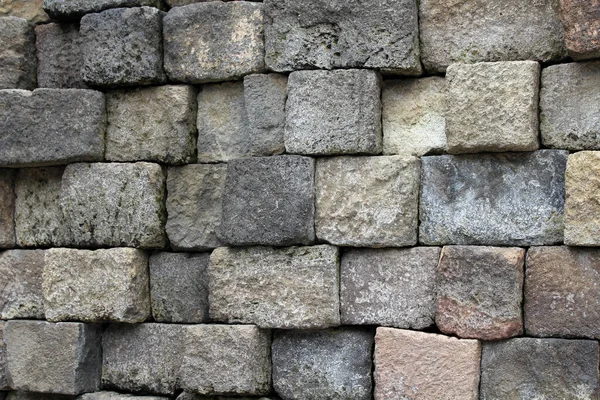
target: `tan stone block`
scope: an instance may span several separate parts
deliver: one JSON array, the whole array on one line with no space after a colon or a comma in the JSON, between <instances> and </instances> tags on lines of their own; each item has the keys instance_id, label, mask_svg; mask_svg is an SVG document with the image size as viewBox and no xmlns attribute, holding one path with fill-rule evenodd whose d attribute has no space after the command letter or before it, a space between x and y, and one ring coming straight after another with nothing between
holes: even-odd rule
<instances>
[{"instance_id":1,"label":"tan stone block","mask_svg":"<svg viewBox=\"0 0 600 400\"><path fill-rule=\"evenodd\" d=\"M582 151L569 155L565 176L565 184L566 192L564 216L565 229L564 236L564 243L573 246L600 246L600 203L596 200L600 195L600 151Z\"/></svg>"},{"instance_id":2,"label":"tan stone block","mask_svg":"<svg viewBox=\"0 0 600 400\"><path fill-rule=\"evenodd\" d=\"M7 16L12 16L22 18L27 20L31 23L44 23L49 21L49 17L43 9L44 0L3 0L0 4L0 17Z\"/></svg>"}]
</instances>

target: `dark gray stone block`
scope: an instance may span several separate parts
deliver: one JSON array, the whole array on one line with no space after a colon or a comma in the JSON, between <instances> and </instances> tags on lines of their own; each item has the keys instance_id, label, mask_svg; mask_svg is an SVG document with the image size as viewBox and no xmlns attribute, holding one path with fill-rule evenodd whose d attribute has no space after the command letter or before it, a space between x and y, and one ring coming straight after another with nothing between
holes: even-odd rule
<instances>
[{"instance_id":1,"label":"dark gray stone block","mask_svg":"<svg viewBox=\"0 0 600 400\"><path fill-rule=\"evenodd\" d=\"M35 35L33 29L25 19L14 17L0 17L0 89L34 89L36 85Z\"/></svg>"},{"instance_id":2,"label":"dark gray stone block","mask_svg":"<svg viewBox=\"0 0 600 400\"><path fill-rule=\"evenodd\" d=\"M0 252L0 285L0 319L44 319L45 315L42 291L42 277L44 266L44 250L25 250L15 249Z\"/></svg>"},{"instance_id":3,"label":"dark gray stone block","mask_svg":"<svg viewBox=\"0 0 600 400\"><path fill-rule=\"evenodd\" d=\"M137 7L141 6L158 7L162 7L162 0L67 0L44 0L44 10L53 18L63 20L77 19L88 13L97 13L107 9L121 7Z\"/></svg>"},{"instance_id":4,"label":"dark gray stone block","mask_svg":"<svg viewBox=\"0 0 600 400\"><path fill-rule=\"evenodd\" d=\"M8 169L0 169L0 248L11 248L15 246L15 192L15 171Z\"/></svg>"},{"instance_id":5,"label":"dark gray stone block","mask_svg":"<svg viewBox=\"0 0 600 400\"><path fill-rule=\"evenodd\" d=\"M0 390L6 390L10 389L8 383L8 372L7 361L6 346L4 340L4 334L5 322L0 320ZM4 392L0 392L1 395Z\"/></svg>"},{"instance_id":6,"label":"dark gray stone block","mask_svg":"<svg viewBox=\"0 0 600 400\"><path fill-rule=\"evenodd\" d=\"M77 398L75 396L54 394L19 391L6 392L6 400L73 400Z\"/></svg>"}]
</instances>

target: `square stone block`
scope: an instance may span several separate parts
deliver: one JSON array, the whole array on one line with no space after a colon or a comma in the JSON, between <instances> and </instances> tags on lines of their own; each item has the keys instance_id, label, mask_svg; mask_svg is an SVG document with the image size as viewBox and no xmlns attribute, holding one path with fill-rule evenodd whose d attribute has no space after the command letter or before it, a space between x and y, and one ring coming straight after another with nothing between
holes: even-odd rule
<instances>
[{"instance_id":1,"label":"square stone block","mask_svg":"<svg viewBox=\"0 0 600 400\"><path fill-rule=\"evenodd\" d=\"M0 248L11 248L15 246L15 192L15 175L14 170L6 169L0 169Z\"/></svg>"},{"instance_id":2,"label":"square stone block","mask_svg":"<svg viewBox=\"0 0 600 400\"><path fill-rule=\"evenodd\" d=\"M33 29L27 20L13 16L3 17L0 17L0 89L34 89L36 86L36 70L35 41L35 35Z\"/></svg>"},{"instance_id":3,"label":"square stone block","mask_svg":"<svg viewBox=\"0 0 600 400\"><path fill-rule=\"evenodd\" d=\"M565 43L569 56L576 60L590 59L600 57L600 2L593 0L560 0L560 15L564 28Z\"/></svg>"},{"instance_id":4,"label":"square stone block","mask_svg":"<svg viewBox=\"0 0 600 400\"><path fill-rule=\"evenodd\" d=\"M15 249L0 252L0 285L0 319L45 319L42 289L42 277L44 266L44 250L19 250Z\"/></svg>"},{"instance_id":5,"label":"square stone block","mask_svg":"<svg viewBox=\"0 0 600 400\"><path fill-rule=\"evenodd\" d=\"M86 14L93 13L97 13L111 8L124 7L133 7L146 6L159 8L162 7L162 0L67 0L44 0L44 10L53 18L61 20L71 20L78 19Z\"/></svg>"},{"instance_id":6,"label":"square stone block","mask_svg":"<svg viewBox=\"0 0 600 400\"><path fill-rule=\"evenodd\" d=\"M33 24L44 23L49 22L49 17L43 9L43 4L44 0L4 0L0 6L0 17L11 16L22 18Z\"/></svg>"}]
</instances>

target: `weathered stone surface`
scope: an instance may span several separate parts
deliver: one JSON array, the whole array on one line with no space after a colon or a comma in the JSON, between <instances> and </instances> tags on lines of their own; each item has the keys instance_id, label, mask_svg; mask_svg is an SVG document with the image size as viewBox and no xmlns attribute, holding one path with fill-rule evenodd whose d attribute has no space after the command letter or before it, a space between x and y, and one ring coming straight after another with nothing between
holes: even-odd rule
<instances>
[{"instance_id":1,"label":"weathered stone surface","mask_svg":"<svg viewBox=\"0 0 600 400\"><path fill-rule=\"evenodd\" d=\"M239 397L217 396L211 396L209 397L200 395L192 392L184 391L178 396L177 396L176 400L279 400L279 397Z\"/></svg>"},{"instance_id":2,"label":"weathered stone surface","mask_svg":"<svg viewBox=\"0 0 600 400\"><path fill-rule=\"evenodd\" d=\"M80 161L99 161L103 159L104 149L105 117L105 108L104 95L98 91L66 89L37 89L32 92L20 90L0 90L0 129L3 133L0 137L0 165L16 167L23 166L38 166L63 164Z\"/></svg>"},{"instance_id":3,"label":"weathered stone surface","mask_svg":"<svg viewBox=\"0 0 600 400\"><path fill-rule=\"evenodd\" d=\"M445 246L442 251L436 274L436 325L444 333L467 338L475 338L485 340L499 340L519 335L523 332L522 307L522 291L523 287L525 250L520 248L509 248L474 246Z\"/></svg>"},{"instance_id":4,"label":"weathered stone surface","mask_svg":"<svg viewBox=\"0 0 600 400\"><path fill-rule=\"evenodd\" d=\"M58 19L76 19L81 17L85 14L96 13L112 8L123 7L136 7L143 6L156 7L160 8L162 4L161 0L67 0L44 0L44 10L52 17Z\"/></svg>"},{"instance_id":5,"label":"weathered stone surface","mask_svg":"<svg viewBox=\"0 0 600 400\"><path fill-rule=\"evenodd\" d=\"M560 16L564 27L565 45L569 54L573 59L578 60L596 58L600 57L600 4L598 1L580 0L560 0Z\"/></svg>"},{"instance_id":6,"label":"weathered stone surface","mask_svg":"<svg viewBox=\"0 0 600 400\"><path fill-rule=\"evenodd\" d=\"M417 247L408 249L351 249L344 252L342 257L340 273L341 284L340 291L341 322L345 325L358 325L362 324L390 326L405 328L422 329L430 326L434 323L435 305L435 272L441 249L437 247Z\"/></svg>"},{"instance_id":7,"label":"weathered stone surface","mask_svg":"<svg viewBox=\"0 0 600 400\"><path fill-rule=\"evenodd\" d=\"M98 390L100 385L101 367L101 349L100 344L102 332L101 327L79 323L53 323L38 321L8 321L5 326L5 339L7 350L8 367L12 389L36 392L74 395Z\"/></svg>"},{"instance_id":8,"label":"weathered stone surface","mask_svg":"<svg viewBox=\"0 0 600 400\"><path fill-rule=\"evenodd\" d=\"M473 244L521 246L561 243L563 236L564 181L567 151L541 150L531 153L487 154L455 156L434 156L422 158L422 175L420 203L420 242L429 245L452 244Z\"/></svg>"},{"instance_id":9,"label":"weathered stone surface","mask_svg":"<svg viewBox=\"0 0 600 400\"><path fill-rule=\"evenodd\" d=\"M166 85L153 87L111 91L106 94L107 112L106 159L110 161L154 161L169 164L181 164L195 161L196 119L196 99L197 91L194 87L185 85Z\"/></svg>"},{"instance_id":10,"label":"weathered stone surface","mask_svg":"<svg viewBox=\"0 0 600 400\"><path fill-rule=\"evenodd\" d=\"M201 83L237 79L245 75L258 72L264 69L263 17L263 4L257 3L236 1L227 3L223 2L211 2L191 4L186 6L172 8L164 20L165 70L171 80L190 83Z\"/></svg>"},{"instance_id":11,"label":"weathered stone surface","mask_svg":"<svg viewBox=\"0 0 600 400\"><path fill-rule=\"evenodd\" d=\"M597 397L599 388L598 381L598 365L599 359L597 342L588 340L539 339L529 338L517 338L506 341L484 343L482 350L480 400L503 399L509 400L530 399L592 399Z\"/></svg>"},{"instance_id":12,"label":"weathered stone surface","mask_svg":"<svg viewBox=\"0 0 600 400\"><path fill-rule=\"evenodd\" d=\"M44 319L44 308L42 292L42 275L44 267L44 250L15 250L0 251L0 284L0 319Z\"/></svg>"},{"instance_id":13,"label":"weathered stone surface","mask_svg":"<svg viewBox=\"0 0 600 400\"><path fill-rule=\"evenodd\" d=\"M171 253L161 252L151 256L149 261L150 281L150 296L154 320L158 322L198 323L208 320L208 275L207 270L211 253L194 254L190 253Z\"/></svg>"},{"instance_id":14,"label":"weathered stone surface","mask_svg":"<svg viewBox=\"0 0 600 400\"><path fill-rule=\"evenodd\" d=\"M319 239L335 245L366 247L410 246L417 243L418 211L418 199L420 164L418 158L399 156L382 156L378 157L345 157L325 158L317 160L316 177L316 234Z\"/></svg>"},{"instance_id":15,"label":"weathered stone surface","mask_svg":"<svg viewBox=\"0 0 600 400\"><path fill-rule=\"evenodd\" d=\"M168 397L146 396L133 396L135 395L106 391L85 394L79 397L78 400L131 400L135 399L146 400L168 400Z\"/></svg>"},{"instance_id":16,"label":"weathered stone surface","mask_svg":"<svg viewBox=\"0 0 600 400\"><path fill-rule=\"evenodd\" d=\"M15 243L15 187L14 189L15 174L13 170L5 169L0 169L0 248L9 248L14 247Z\"/></svg>"},{"instance_id":17,"label":"weathered stone surface","mask_svg":"<svg viewBox=\"0 0 600 400\"><path fill-rule=\"evenodd\" d=\"M28 392L22 391L12 391L10 392L0 392L0 399L1 397L1 393L7 393L6 400L72 400L76 397L67 395L44 393Z\"/></svg>"},{"instance_id":18,"label":"weathered stone surface","mask_svg":"<svg viewBox=\"0 0 600 400\"><path fill-rule=\"evenodd\" d=\"M529 151L535 150L539 147L538 138L538 100L540 67L537 62L528 61L504 62L468 64L453 64L448 67L446 77L446 131L448 152L453 154L483 152Z\"/></svg>"},{"instance_id":19,"label":"weathered stone surface","mask_svg":"<svg viewBox=\"0 0 600 400\"><path fill-rule=\"evenodd\" d=\"M165 13L155 8L147 7L137 7L133 8L116 8L97 13L85 15L81 20L80 32L81 36L81 48L83 55L82 77L85 83L97 86L134 86L163 83L166 79L163 67L162 20Z\"/></svg>"},{"instance_id":20,"label":"weathered stone surface","mask_svg":"<svg viewBox=\"0 0 600 400\"><path fill-rule=\"evenodd\" d=\"M314 398L367 400L372 398L372 377L371 373L372 363L373 331L357 328L341 328L316 331L293 331L276 333L272 344L273 360L273 385L276 392L285 399Z\"/></svg>"},{"instance_id":21,"label":"weathered stone surface","mask_svg":"<svg viewBox=\"0 0 600 400\"><path fill-rule=\"evenodd\" d=\"M0 17L10 16L22 18L27 20L31 23L35 24L49 22L49 16L43 11L43 4L44 0L4 0L0 5Z\"/></svg>"},{"instance_id":22,"label":"weathered stone surface","mask_svg":"<svg viewBox=\"0 0 600 400\"><path fill-rule=\"evenodd\" d=\"M417 400L433 399L472 400L478 399L478 391L481 347L478 341L469 339L460 339L427 333L379 327L375 337L374 373L375 381L375 399L402 400L406 399Z\"/></svg>"},{"instance_id":23,"label":"weathered stone surface","mask_svg":"<svg viewBox=\"0 0 600 400\"><path fill-rule=\"evenodd\" d=\"M209 266L209 296L210 318L215 321L234 323L250 323L267 328L291 328L295 329L322 328L339 325L339 256L337 248L325 245L307 247L275 248L266 247L234 248L219 248L213 251Z\"/></svg>"},{"instance_id":24,"label":"weathered stone surface","mask_svg":"<svg viewBox=\"0 0 600 400\"><path fill-rule=\"evenodd\" d=\"M5 322L0 320L0 390L6 390L10 389L8 383L8 374L7 361L6 346L4 340L4 332ZM4 392L0 392L1 395Z\"/></svg>"},{"instance_id":25,"label":"weathered stone surface","mask_svg":"<svg viewBox=\"0 0 600 400\"><path fill-rule=\"evenodd\" d=\"M166 218L164 206L165 188L165 176L160 166L152 163L139 162L134 164L120 163L103 164L99 163L88 164L84 163L70 165L64 170L60 202L68 229L73 239L73 244L78 247L127 246L145 248L161 248L165 245L166 237L164 230L164 225Z\"/></svg>"},{"instance_id":26,"label":"weathered stone surface","mask_svg":"<svg viewBox=\"0 0 600 400\"><path fill-rule=\"evenodd\" d=\"M176 250L204 250L219 247L222 243L217 236L217 231L220 225L222 214L221 201L227 175L227 166L223 164L214 165L200 164L195 164L178 167L172 167L168 169L166 206L168 217L166 224L166 231L172 248Z\"/></svg>"},{"instance_id":27,"label":"weathered stone surface","mask_svg":"<svg viewBox=\"0 0 600 400\"><path fill-rule=\"evenodd\" d=\"M228 163L227 177L222 202L222 221L217 234L224 243L235 245L272 245L281 246L297 244L311 244L314 240L314 177L315 161L309 157L287 156L260 157L234 160Z\"/></svg>"},{"instance_id":28,"label":"weathered stone surface","mask_svg":"<svg viewBox=\"0 0 600 400\"><path fill-rule=\"evenodd\" d=\"M376 154L381 151L381 79L376 72L368 70L338 70L334 71L297 71L290 74L288 82L288 98L286 106L285 146L288 153L316 155L351 154L357 153Z\"/></svg>"},{"instance_id":29,"label":"weathered stone surface","mask_svg":"<svg viewBox=\"0 0 600 400\"><path fill-rule=\"evenodd\" d=\"M339 68L357 68L378 69L389 72L407 75L419 75L421 71L418 31L417 2L413 0L385 0L374 3L369 1L358 1L350 3L342 0L270 0L265 2L265 31L266 63L268 68L277 71L289 71L306 68L326 69Z\"/></svg>"},{"instance_id":30,"label":"weathered stone surface","mask_svg":"<svg viewBox=\"0 0 600 400\"><path fill-rule=\"evenodd\" d=\"M491 2L487 0L452 1L446 0L421 0L419 8L419 15L421 50L421 61L428 72L443 72L448 65L456 62L471 63L483 61L533 60L542 61L559 60L567 55L563 41L563 28L559 19L559 0L524 1L518 0L503 0Z\"/></svg>"},{"instance_id":31,"label":"weathered stone surface","mask_svg":"<svg viewBox=\"0 0 600 400\"><path fill-rule=\"evenodd\" d=\"M33 29L25 19L12 16L7 17L0 17L0 89L32 89L36 87L36 68L35 45L35 35Z\"/></svg>"}]
</instances>

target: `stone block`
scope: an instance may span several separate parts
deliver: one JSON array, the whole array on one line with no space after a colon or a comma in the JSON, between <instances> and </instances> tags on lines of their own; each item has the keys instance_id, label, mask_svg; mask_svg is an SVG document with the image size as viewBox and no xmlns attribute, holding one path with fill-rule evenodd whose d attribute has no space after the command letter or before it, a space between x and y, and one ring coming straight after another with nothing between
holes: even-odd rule
<instances>
[{"instance_id":1,"label":"stone block","mask_svg":"<svg viewBox=\"0 0 600 400\"><path fill-rule=\"evenodd\" d=\"M164 18L165 70L171 80L189 83L202 83L237 79L249 74L264 70L263 7L262 3L236 2L205 2L172 8Z\"/></svg>"},{"instance_id":2,"label":"stone block","mask_svg":"<svg viewBox=\"0 0 600 400\"><path fill-rule=\"evenodd\" d=\"M590 59L600 57L600 5L597 1L579 0L560 0L560 15L564 30L564 40L569 56L576 60Z\"/></svg>"},{"instance_id":3,"label":"stone block","mask_svg":"<svg viewBox=\"0 0 600 400\"><path fill-rule=\"evenodd\" d=\"M506 339L523 333L522 302L525 250L520 248L510 248L475 246L445 246L442 251L436 274L436 325L444 333L461 337L488 340Z\"/></svg>"},{"instance_id":4,"label":"stone block","mask_svg":"<svg viewBox=\"0 0 600 400\"><path fill-rule=\"evenodd\" d=\"M0 169L0 248L11 248L15 246L15 192L15 174L13 170L7 169Z\"/></svg>"},{"instance_id":5,"label":"stone block","mask_svg":"<svg viewBox=\"0 0 600 400\"><path fill-rule=\"evenodd\" d=\"M45 319L42 290L42 275L44 267L44 250L20 250L16 249L0 252L0 285L0 319Z\"/></svg>"},{"instance_id":6,"label":"stone block","mask_svg":"<svg viewBox=\"0 0 600 400\"><path fill-rule=\"evenodd\" d=\"M150 283L150 293L152 312L155 321L159 322L198 323L208 320L208 274L207 270L211 253L194 254L190 253L171 253L161 252L151 256L149 261Z\"/></svg>"},{"instance_id":7,"label":"stone block","mask_svg":"<svg viewBox=\"0 0 600 400\"><path fill-rule=\"evenodd\" d=\"M203 396L192 392L184 391L178 396L177 396L176 400L281 400L277 397L239 397L217 396L209 396L211 397ZM202 0L200 1L206 1Z\"/></svg>"},{"instance_id":8,"label":"stone block","mask_svg":"<svg viewBox=\"0 0 600 400\"><path fill-rule=\"evenodd\" d=\"M334 71L297 71L290 74L288 81L288 96L286 107L285 146L287 152L311 155L353 154L357 153L374 154L381 152L381 79L376 72L368 70L338 70Z\"/></svg>"},{"instance_id":9,"label":"stone block","mask_svg":"<svg viewBox=\"0 0 600 400\"><path fill-rule=\"evenodd\" d=\"M19 391L12 391L10 392L0 392L0 399L2 393L6 393L6 400L72 400L77 397L66 395L54 394L46 393L42 393Z\"/></svg>"},{"instance_id":10,"label":"stone block","mask_svg":"<svg viewBox=\"0 0 600 400\"><path fill-rule=\"evenodd\" d=\"M589 340L540 339L528 338L517 338L506 341L484 343L482 350L480 400L505 399L592 399L598 396L598 366L599 358L598 342Z\"/></svg>"},{"instance_id":11,"label":"stone block","mask_svg":"<svg viewBox=\"0 0 600 400\"><path fill-rule=\"evenodd\" d=\"M106 94L107 110L106 159L110 161L153 161L168 164L180 164L189 163L195 161L196 137L196 114L197 106L196 101L197 91L193 86L179 85L167 85L153 87L111 91Z\"/></svg>"},{"instance_id":12,"label":"stone block","mask_svg":"<svg viewBox=\"0 0 600 400\"><path fill-rule=\"evenodd\" d=\"M145 321L150 314L150 302L148 268L148 258L144 251L128 248L101 249L96 251L59 248L47 250L45 254L45 265L43 273L43 294L46 319L50 321L65 321L74 320L88 322L113 322L136 323Z\"/></svg>"},{"instance_id":13,"label":"stone block","mask_svg":"<svg viewBox=\"0 0 600 400\"><path fill-rule=\"evenodd\" d=\"M80 30L83 59L82 77L86 84L106 87L160 84L166 80L163 67L162 20L165 13L155 8L149 7L136 7L132 8L118 8L85 15L81 20Z\"/></svg>"},{"instance_id":14,"label":"stone block","mask_svg":"<svg viewBox=\"0 0 600 400\"><path fill-rule=\"evenodd\" d=\"M341 328L316 331L281 331L276 333L272 344L273 370L273 385L276 392L285 399L314 398L368 400L372 398L372 360L373 334L372 330L356 328Z\"/></svg>"},{"instance_id":15,"label":"stone block","mask_svg":"<svg viewBox=\"0 0 600 400\"><path fill-rule=\"evenodd\" d=\"M468 64L453 64L448 67L446 77L446 131L448 152L452 154L484 152L530 151L538 149L538 102L540 66L537 62L528 61L504 62Z\"/></svg>"},{"instance_id":16,"label":"stone block","mask_svg":"<svg viewBox=\"0 0 600 400\"><path fill-rule=\"evenodd\" d=\"M418 17L417 2L413 0L386 0L375 2L354 2L350 5L347 1L341 0L322 1L318 0L265 0L265 31L266 63L268 68L275 71L290 71L300 69L364 68L381 70L392 73L407 75L420 75L421 71L418 30Z\"/></svg>"},{"instance_id":17,"label":"stone block","mask_svg":"<svg viewBox=\"0 0 600 400\"><path fill-rule=\"evenodd\" d=\"M81 161L102 161L104 153L105 115L105 104L104 95L100 92L88 90L62 89L37 89L32 92L20 90L0 90L0 131L4 132L0 137L0 165L13 167L57 165Z\"/></svg>"},{"instance_id":18,"label":"stone block","mask_svg":"<svg viewBox=\"0 0 600 400\"><path fill-rule=\"evenodd\" d=\"M150 163L140 162L138 163L82 163L68 165L64 173L60 201L67 226L73 238L73 244L77 247L117 247L124 246L144 248L163 248L166 240L164 225L166 219L164 203L165 191L165 174L159 165Z\"/></svg>"},{"instance_id":19,"label":"stone block","mask_svg":"<svg viewBox=\"0 0 600 400\"><path fill-rule=\"evenodd\" d=\"M167 193L166 206L168 217L166 224L166 232L169 238L171 246L174 250L205 250L220 247L222 243L217 236L217 231L221 223L222 212L221 203L227 175L227 166L223 164L212 165L204 164L193 164L179 167L170 167L168 171L167 184Z\"/></svg>"},{"instance_id":20,"label":"stone block","mask_svg":"<svg viewBox=\"0 0 600 400\"><path fill-rule=\"evenodd\" d=\"M260 157L234 160L228 163L226 181L222 201L222 218L220 227L217 233L220 240L230 245L268 245L283 246L297 244L311 244L314 240L314 177L315 161L308 157L287 155L285 156Z\"/></svg>"},{"instance_id":21,"label":"stone block","mask_svg":"<svg viewBox=\"0 0 600 400\"><path fill-rule=\"evenodd\" d=\"M422 175L420 205L420 243L429 245L452 244L473 244L514 246L547 245L563 242L564 179L567 151L541 150L531 153L485 154L454 156L431 156L422 158Z\"/></svg>"},{"instance_id":22,"label":"stone block","mask_svg":"<svg viewBox=\"0 0 600 400\"><path fill-rule=\"evenodd\" d=\"M102 361L101 341L102 331L100 326L69 322L65 323L53 323L38 321L8 321L5 326L5 339L7 350L8 367L12 389L36 392L75 395L99 390Z\"/></svg>"},{"instance_id":23,"label":"stone block","mask_svg":"<svg viewBox=\"0 0 600 400\"><path fill-rule=\"evenodd\" d=\"M320 240L336 245L366 247L390 247L415 245L417 241L418 215L418 199L420 163L416 157L392 156L380 156L378 157L346 157L322 158L317 161L316 176L316 218L315 223L317 236Z\"/></svg>"},{"instance_id":24,"label":"stone block","mask_svg":"<svg viewBox=\"0 0 600 400\"><path fill-rule=\"evenodd\" d=\"M139 396L114 392L105 391L98 392L85 394L79 397L78 400L132 400L136 399L145 400L168 400L168 397L148 396Z\"/></svg>"},{"instance_id":25,"label":"stone block","mask_svg":"<svg viewBox=\"0 0 600 400\"><path fill-rule=\"evenodd\" d=\"M433 325L435 310L435 272L441 249L437 247L416 247L408 249L350 249L345 251L342 256L340 272L340 294L341 322L345 325L378 325L417 329L423 329Z\"/></svg>"},{"instance_id":26,"label":"stone block","mask_svg":"<svg viewBox=\"0 0 600 400\"><path fill-rule=\"evenodd\" d=\"M36 87L36 68L35 45L35 35L33 29L29 24L27 20L13 16L7 17L0 17L0 89L32 89Z\"/></svg>"},{"instance_id":27,"label":"stone block","mask_svg":"<svg viewBox=\"0 0 600 400\"><path fill-rule=\"evenodd\" d=\"M339 253L337 248L326 245L321 246L281 248L260 247L240 248L219 248L213 251L208 269L209 279L209 303L211 320L230 323L251 323L266 328L298 329L321 328L339 325Z\"/></svg>"},{"instance_id":28,"label":"stone block","mask_svg":"<svg viewBox=\"0 0 600 400\"><path fill-rule=\"evenodd\" d=\"M478 0L459 2L444 0L421 0L419 8L419 15L421 54L421 60L426 70L433 73L442 72L451 64L456 62L469 63L488 61L534 60L543 62L562 59L567 55L563 40L563 28L559 18L559 0L522 1L518 0L502 0L491 2L487 0Z\"/></svg>"},{"instance_id":29,"label":"stone block","mask_svg":"<svg viewBox=\"0 0 600 400\"><path fill-rule=\"evenodd\" d=\"M8 382L9 379L8 374L6 347L4 340L4 328L6 323L0 320L0 390L6 390L10 389ZM4 393L0 392L0 395Z\"/></svg>"},{"instance_id":30,"label":"stone block","mask_svg":"<svg viewBox=\"0 0 600 400\"><path fill-rule=\"evenodd\" d=\"M98 13L107 9L125 7L136 7L145 6L158 8L162 7L162 0L70 0L66 1L62 0L44 0L44 10L53 18L61 20L69 20L78 19L87 14L94 13Z\"/></svg>"},{"instance_id":31,"label":"stone block","mask_svg":"<svg viewBox=\"0 0 600 400\"><path fill-rule=\"evenodd\" d=\"M375 336L374 373L376 399L402 400L407 399L423 400L428 399L477 400L478 396L481 346L477 340L457 338L434 334L389 328L379 327Z\"/></svg>"},{"instance_id":32,"label":"stone block","mask_svg":"<svg viewBox=\"0 0 600 400\"><path fill-rule=\"evenodd\" d=\"M0 6L0 17L11 16L25 19L33 24L44 23L49 22L49 17L43 9L43 4L44 0L4 0Z\"/></svg>"}]
</instances>

